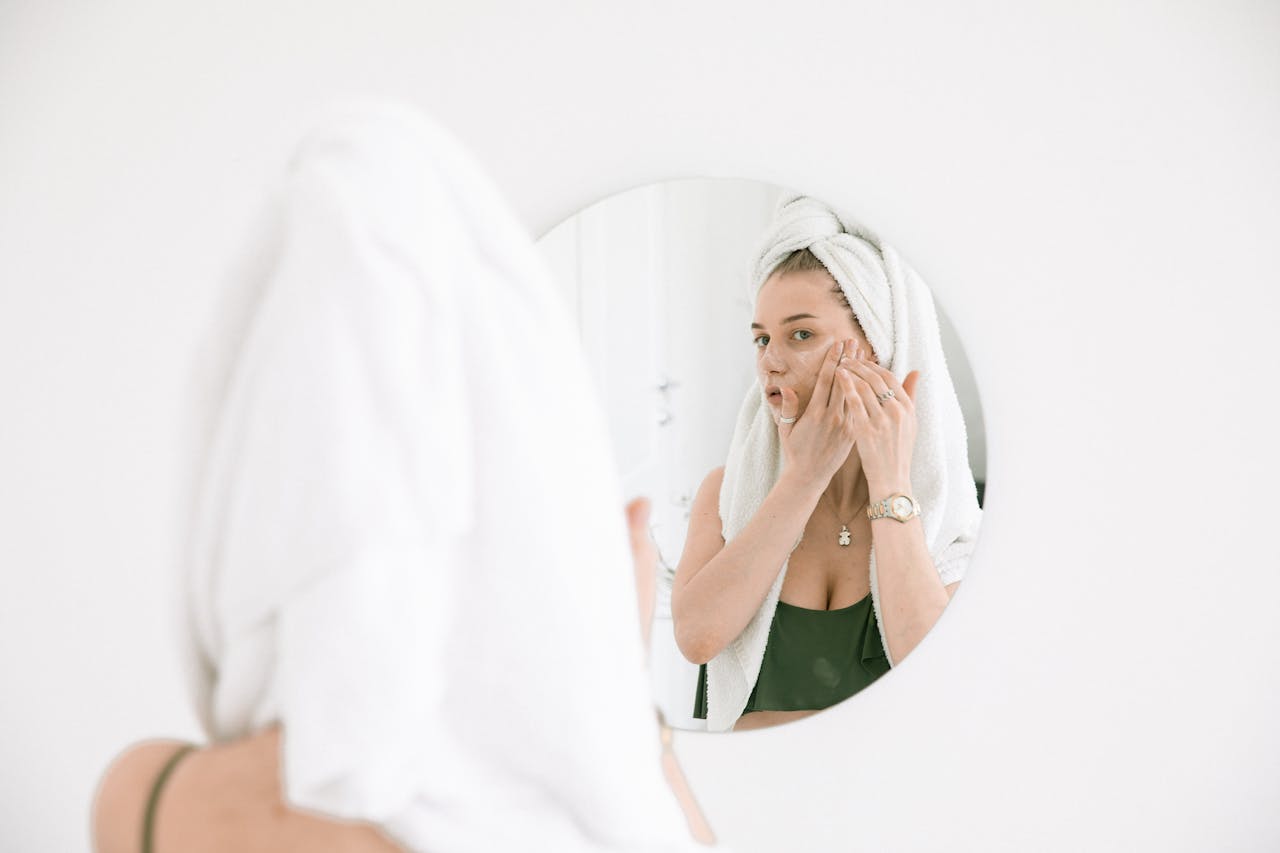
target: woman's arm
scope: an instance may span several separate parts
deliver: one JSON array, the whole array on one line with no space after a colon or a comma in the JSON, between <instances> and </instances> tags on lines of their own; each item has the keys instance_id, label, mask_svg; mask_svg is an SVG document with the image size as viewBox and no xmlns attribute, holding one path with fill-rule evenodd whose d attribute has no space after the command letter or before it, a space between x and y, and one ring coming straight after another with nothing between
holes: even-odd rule
<instances>
[{"instance_id":1,"label":"woman's arm","mask_svg":"<svg viewBox=\"0 0 1280 853\"><path fill-rule=\"evenodd\" d=\"M650 649L650 638L656 603L656 593L658 553L649 528L651 504L647 498L637 497L624 505L634 570L642 641L646 650Z\"/></svg>"},{"instance_id":2,"label":"woman's arm","mask_svg":"<svg viewBox=\"0 0 1280 853\"><path fill-rule=\"evenodd\" d=\"M926 546L921 518L915 517L904 523L888 517L871 521L872 538L876 559L881 621L888 647L889 660L895 664L912 651L932 628L950 600L958 581L948 586L943 585ZM869 482L871 501L879 501L895 493L910 494L910 485Z\"/></svg>"},{"instance_id":3,"label":"woman's arm","mask_svg":"<svg viewBox=\"0 0 1280 853\"><path fill-rule=\"evenodd\" d=\"M920 517L903 522L884 517L871 522L879 595L880 617L890 662L896 664L919 644L946 607L958 582L944 587L927 547ZM850 367L857 396L849 399L850 416L858 426L858 447L872 502L878 502L894 494L911 494L910 464L916 433L916 419L912 397L920 373L914 371L900 384L891 372L868 360L855 358Z\"/></svg>"},{"instance_id":4,"label":"woman's arm","mask_svg":"<svg viewBox=\"0 0 1280 853\"><path fill-rule=\"evenodd\" d=\"M642 636L648 650L655 603L658 554L649 530L650 502L645 498L636 498L625 506L637 584ZM715 845L715 837L694 796L672 747L673 733L659 709L657 713L661 752L661 762L664 776L684 815L690 832L694 839L705 845Z\"/></svg>"},{"instance_id":5,"label":"woman's arm","mask_svg":"<svg viewBox=\"0 0 1280 853\"><path fill-rule=\"evenodd\" d=\"M692 508L689 532L673 585L672 612L677 644L683 655L693 663L705 663L718 654L742 632L765 598L779 571L798 541L824 490L854 447L854 423L845 414L846 398L853 393L852 374L838 366L845 351L853 352L853 341L840 341L828 349L804 414L799 414L799 402L793 388L782 388L783 400L779 414L795 422L779 422L778 433L784 459L783 472L749 522L727 545L723 540L718 505L724 469L716 469L704 480Z\"/></svg>"},{"instance_id":6,"label":"woman's arm","mask_svg":"<svg viewBox=\"0 0 1280 853\"><path fill-rule=\"evenodd\" d=\"M784 473L750 521L729 544L724 543L718 505L724 469L719 467L706 477L693 503L688 534L673 584L672 611L676 642L681 652L690 662L702 664L714 657L742 632L765 598L778 573L799 538L825 487Z\"/></svg>"}]
</instances>

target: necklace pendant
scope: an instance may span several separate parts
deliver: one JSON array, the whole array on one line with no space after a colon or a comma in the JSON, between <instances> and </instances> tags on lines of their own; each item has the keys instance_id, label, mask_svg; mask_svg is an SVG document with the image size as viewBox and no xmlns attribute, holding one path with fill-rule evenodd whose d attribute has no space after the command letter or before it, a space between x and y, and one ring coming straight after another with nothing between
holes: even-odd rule
<instances>
[{"instance_id":1,"label":"necklace pendant","mask_svg":"<svg viewBox=\"0 0 1280 853\"><path fill-rule=\"evenodd\" d=\"M842 546L847 546L851 544L851 534L846 525L842 525L842 529L839 536L838 544Z\"/></svg>"}]
</instances>

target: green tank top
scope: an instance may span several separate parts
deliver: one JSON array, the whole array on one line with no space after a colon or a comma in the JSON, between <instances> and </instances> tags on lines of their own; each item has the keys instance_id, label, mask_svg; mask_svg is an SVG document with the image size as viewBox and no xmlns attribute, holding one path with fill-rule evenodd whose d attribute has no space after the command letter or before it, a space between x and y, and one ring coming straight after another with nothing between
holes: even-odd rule
<instances>
[{"instance_id":1,"label":"green tank top","mask_svg":"<svg viewBox=\"0 0 1280 853\"><path fill-rule=\"evenodd\" d=\"M835 705L866 687L890 668L883 646L869 593L857 603L835 610L815 610L791 605L779 600L771 625L759 675L743 712L770 710L819 710ZM700 666L693 717L706 719L706 663Z\"/></svg>"}]
</instances>

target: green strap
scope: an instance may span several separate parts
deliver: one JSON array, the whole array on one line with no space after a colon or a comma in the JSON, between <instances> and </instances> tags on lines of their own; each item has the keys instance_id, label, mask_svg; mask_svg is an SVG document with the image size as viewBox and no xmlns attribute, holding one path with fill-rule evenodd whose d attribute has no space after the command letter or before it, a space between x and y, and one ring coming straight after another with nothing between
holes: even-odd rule
<instances>
[{"instance_id":1,"label":"green strap","mask_svg":"<svg viewBox=\"0 0 1280 853\"><path fill-rule=\"evenodd\" d=\"M153 839L155 815L161 791L178 762L196 747L190 744L181 748L171 756L159 773L153 785L147 802L144 820L142 844L142 853L153 853Z\"/></svg>"}]
</instances>

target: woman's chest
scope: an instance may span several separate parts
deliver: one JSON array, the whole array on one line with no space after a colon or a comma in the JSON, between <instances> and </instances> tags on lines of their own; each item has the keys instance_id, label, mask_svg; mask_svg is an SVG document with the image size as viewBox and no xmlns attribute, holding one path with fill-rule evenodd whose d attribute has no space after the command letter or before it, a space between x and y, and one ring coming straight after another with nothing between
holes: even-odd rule
<instances>
[{"instance_id":1,"label":"woman's chest","mask_svg":"<svg viewBox=\"0 0 1280 853\"><path fill-rule=\"evenodd\" d=\"M790 557L780 596L784 602L809 609L832 610L848 606L864 598L870 590L869 563L871 545L869 522L863 518L856 519L844 528L811 520L799 544Z\"/></svg>"}]
</instances>

